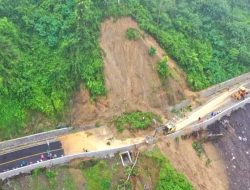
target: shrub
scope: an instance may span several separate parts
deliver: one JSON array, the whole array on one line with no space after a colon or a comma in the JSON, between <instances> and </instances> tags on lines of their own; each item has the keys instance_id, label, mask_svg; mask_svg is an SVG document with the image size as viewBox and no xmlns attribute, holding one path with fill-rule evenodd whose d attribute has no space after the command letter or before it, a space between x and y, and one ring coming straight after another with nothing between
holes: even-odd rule
<instances>
[{"instance_id":1,"label":"shrub","mask_svg":"<svg viewBox=\"0 0 250 190\"><path fill-rule=\"evenodd\" d=\"M197 141L194 141L192 144L193 149L195 150L197 155L200 157L201 157L201 155L205 153L205 151L203 147L201 142Z\"/></svg>"},{"instance_id":2,"label":"shrub","mask_svg":"<svg viewBox=\"0 0 250 190\"><path fill-rule=\"evenodd\" d=\"M93 166L88 167L84 167L84 170L82 167L82 171L86 180L87 184L87 188L85 189L96 190L109 190L111 186L111 182L112 172L109 167L108 163L104 160L98 160L100 161L96 161Z\"/></svg>"},{"instance_id":3,"label":"shrub","mask_svg":"<svg viewBox=\"0 0 250 190\"><path fill-rule=\"evenodd\" d=\"M159 181L158 181L155 189L158 190L191 190L195 189L193 187L186 177L182 174L176 171L174 167L173 167L168 159L162 155L159 149L154 149L151 151L147 151L149 152L143 153L148 157L155 161L155 167L159 167L160 168Z\"/></svg>"},{"instance_id":4,"label":"shrub","mask_svg":"<svg viewBox=\"0 0 250 190\"><path fill-rule=\"evenodd\" d=\"M95 126L97 128L101 126L101 125L100 121L96 121Z\"/></svg>"},{"instance_id":5,"label":"shrub","mask_svg":"<svg viewBox=\"0 0 250 190\"><path fill-rule=\"evenodd\" d=\"M179 144L179 137L176 137L175 140L176 143Z\"/></svg>"},{"instance_id":6,"label":"shrub","mask_svg":"<svg viewBox=\"0 0 250 190\"><path fill-rule=\"evenodd\" d=\"M32 171L32 175L37 177L38 176L43 172L44 172L44 168L37 168Z\"/></svg>"},{"instance_id":7,"label":"shrub","mask_svg":"<svg viewBox=\"0 0 250 190\"><path fill-rule=\"evenodd\" d=\"M212 161L210 158L207 158L206 163L205 162L206 167L210 166Z\"/></svg>"},{"instance_id":8,"label":"shrub","mask_svg":"<svg viewBox=\"0 0 250 190\"><path fill-rule=\"evenodd\" d=\"M137 167L132 168L132 166L129 166L125 167L125 174L127 177L130 173L131 176L138 176L139 175L139 171Z\"/></svg>"},{"instance_id":9,"label":"shrub","mask_svg":"<svg viewBox=\"0 0 250 190\"><path fill-rule=\"evenodd\" d=\"M141 36L139 31L137 29L133 28L128 28L126 32L126 35L129 40L136 40L140 39Z\"/></svg>"},{"instance_id":10,"label":"shrub","mask_svg":"<svg viewBox=\"0 0 250 190\"><path fill-rule=\"evenodd\" d=\"M48 180L50 185L53 187L57 186L56 185L56 179L57 173L55 171L48 169L50 170L46 170L45 175L46 176Z\"/></svg>"},{"instance_id":11,"label":"shrub","mask_svg":"<svg viewBox=\"0 0 250 190\"><path fill-rule=\"evenodd\" d=\"M120 116L116 117L113 121L119 132L122 132L126 126L127 127L132 130L139 129L144 129L148 128L152 123L152 120L155 119L160 122L161 122L161 118L157 115L151 112L146 112L136 111L134 112L126 112L124 113Z\"/></svg>"},{"instance_id":12,"label":"shrub","mask_svg":"<svg viewBox=\"0 0 250 190\"><path fill-rule=\"evenodd\" d=\"M156 48L155 48L151 46L148 51L148 53L150 56L154 56L156 53Z\"/></svg>"},{"instance_id":13,"label":"shrub","mask_svg":"<svg viewBox=\"0 0 250 190\"><path fill-rule=\"evenodd\" d=\"M169 75L169 71L167 61L168 61L168 57L166 56L164 57L163 58L163 59L157 63L157 71L161 79L164 79L168 77Z\"/></svg>"}]
</instances>

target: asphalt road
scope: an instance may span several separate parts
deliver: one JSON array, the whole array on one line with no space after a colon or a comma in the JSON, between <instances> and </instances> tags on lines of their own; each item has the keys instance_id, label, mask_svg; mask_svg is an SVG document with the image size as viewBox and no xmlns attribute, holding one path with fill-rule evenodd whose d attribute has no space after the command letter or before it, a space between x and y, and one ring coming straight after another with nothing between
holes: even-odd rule
<instances>
[{"instance_id":1,"label":"asphalt road","mask_svg":"<svg viewBox=\"0 0 250 190\"><path fill-rule=\"evenodd\" d=\"M48 149L52 154L52 156L56 155L58 157L62 156L64 153L62 146L60 141L56 141L54 142L50 142L49 147L48 144L43 144L31 147L25 149L19 150L9 153L1 155L0 156L0 172L4 172L4 171L13 169L19 167L21 167L22 162L24 161L28 163L29 164L35 163L41 160L41 155L43 154L45 158L44 160L46 160L50 158L46 158Z\"/></svg>"}]
</instances>

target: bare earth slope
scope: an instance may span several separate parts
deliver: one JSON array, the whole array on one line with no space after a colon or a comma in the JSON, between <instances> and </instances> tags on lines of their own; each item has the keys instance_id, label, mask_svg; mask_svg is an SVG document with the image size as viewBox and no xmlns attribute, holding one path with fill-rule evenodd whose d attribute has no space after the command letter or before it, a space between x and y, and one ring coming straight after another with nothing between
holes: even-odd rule
<instances>
[{"instance_id":1,"label":"bare earth slope","mask_svg":"<svg viewBox=\"0 0 250 190\"><path fill-rule=\"evenodd\" d=\"M156 63L163 57L165 53L159 46L154 39L141 31L143 38L135 41L126 39L126 30L131 27L139 29L137 23L130 18L122 18L115 21L111 19L107 20L102 24L101 29L100 45L103 51L104 67L106 86L108 90L108 94L107 98L100 99L97 103L90 104L88 94L84 89L77 93L73 103L72 120L74 125L80 125L88 123L92 123L97 120L101 121L109 119L116 115L126 111L136 110L137 109L145 111L152 111L167 117L167 111L168 105L172 105L183 99L187 95L191 94L185 81L185 74L176 65L173 60L169 59L169 65L172 77L168 78L166 89L163 89L161 82L156 71ZM157 53L154 57L148 56L148 49L152 46L157 49Z\"/></svg>"},{"instance_id":2,"label":"bare earth slope","mask_svg":"<svg viewBox=\"0 0 250 190\"><path fill-rule=\"evenodd\" d=\"M197 156L195 151L192 146L192 140L180 140L178 146L175 141L171 141L170 147L167 146L165 141L157 143L161 150L171 162L176 169L182 173L187 176L187 177L192 183L196 190L214 190L212 189L220 190L228 190L228 181L226 173L226 168L225 168L223 160L221 160L216 150L210 143L204 144L204 148L208 156L212 161L210 166L205 166L206 159L202 157L202 159Z\"/></svg>"}]
</instances>

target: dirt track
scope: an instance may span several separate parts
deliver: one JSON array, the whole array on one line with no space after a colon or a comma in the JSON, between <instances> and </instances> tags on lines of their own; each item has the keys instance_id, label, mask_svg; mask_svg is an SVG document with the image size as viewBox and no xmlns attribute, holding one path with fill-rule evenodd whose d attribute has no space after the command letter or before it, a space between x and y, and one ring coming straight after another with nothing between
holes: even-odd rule
<instances>
[{"instance_id":1,"label":"dirt track","mask_svg":"<svg viewBox=\"0 0 250 190\"><path fill-rule=\"evenodd\" d=\"M209 127L210 131L214 133L221 133L225 135L222 138L213 142L214 146L219 150L221 156L225 162L227 168L226 170L229 178L230 186L231 190L250 190L250 124L249 126L250 120L250 104L247 104L244 111L244 109L240 109L232 113L230 117L224 117L221 121L225 121L224 127L221 122L217 122ZM229 123L225 122L227 119Z\"/></svg>"}]
</instances>

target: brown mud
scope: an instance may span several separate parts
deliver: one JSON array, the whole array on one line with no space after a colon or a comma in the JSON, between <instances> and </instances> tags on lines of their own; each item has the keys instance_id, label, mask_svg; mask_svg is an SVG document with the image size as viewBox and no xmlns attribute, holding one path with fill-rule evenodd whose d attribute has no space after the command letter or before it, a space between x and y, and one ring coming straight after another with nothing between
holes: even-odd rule
<instances>
[{"instance_id":1,"label":"brown mud","mask_svg":"<svg viewBox=\"0 0 250 190\"><path fill-rule=\"evenodd\" d=\"M91 102L87 91L83 88L78 92L73 100L71 119L72 124L76 126L90 124L97 122L106 122L111 120L115 116L127 111L133 111L137 110L146 111L151 111L160 115L165 118L169 115L168 110L169 106L177 103L189 96L195 95L187 87L185 74L176 64L171 58L168 63L171 75L165 82L164 87L158 76L156 69L156 64L166 54L159 46L154 39L142 31L139 28L136 22L130 18L122 18L115 21L112 19L107 20L102 24L101 28L100 45L103 51L104 67L105 81L108 93L106 98L99 98L97 102ZM140 30L142 38L135 41L126 39L126 30L131 27ZM158 50L154 57L149 56L148 51L150 47L154 47Z\"/></svg>"}]
</instances>

